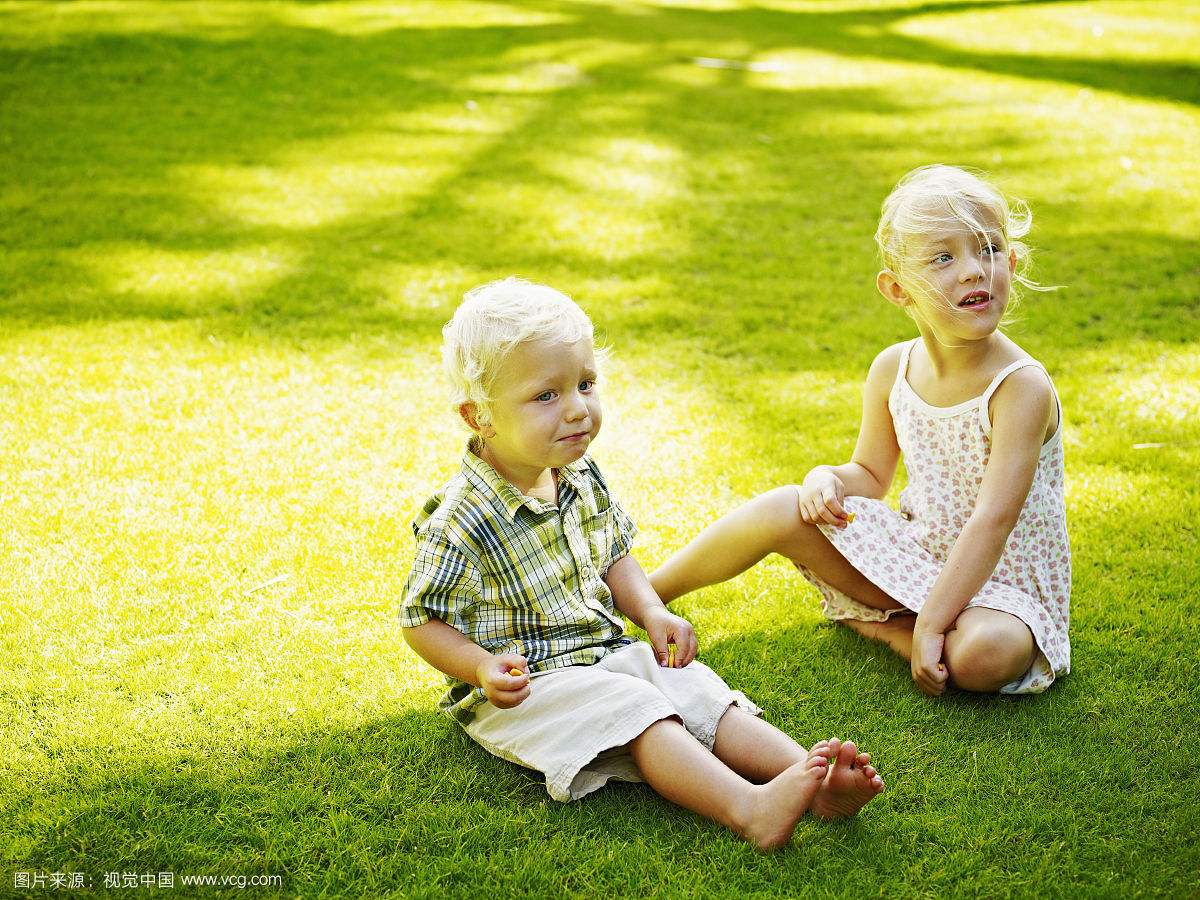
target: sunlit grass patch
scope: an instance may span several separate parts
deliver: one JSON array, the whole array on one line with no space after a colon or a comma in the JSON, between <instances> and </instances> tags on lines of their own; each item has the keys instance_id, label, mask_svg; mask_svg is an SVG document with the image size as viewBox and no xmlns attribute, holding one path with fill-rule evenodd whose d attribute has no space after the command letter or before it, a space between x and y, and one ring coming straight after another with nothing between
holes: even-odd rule
<instances>
[{"instance_id":1,"label":"sunlit grass patch","mask_svg":"<svg viewBox=\"0 0 1200 900\"><path fill-rule=\"evenodd\" d=\"M1159 6L1153 3L1104 1L1084 3L1031 4L1015 8L1003 5L948 14L916 15L894 26L900 34L931 39L975 53L1003 52L1105 60L1119 66L1122 61L1200 62L1200 15L1195 8L1180 7L1169 17L1158 17Z\"/></svg>"}]
</instances>

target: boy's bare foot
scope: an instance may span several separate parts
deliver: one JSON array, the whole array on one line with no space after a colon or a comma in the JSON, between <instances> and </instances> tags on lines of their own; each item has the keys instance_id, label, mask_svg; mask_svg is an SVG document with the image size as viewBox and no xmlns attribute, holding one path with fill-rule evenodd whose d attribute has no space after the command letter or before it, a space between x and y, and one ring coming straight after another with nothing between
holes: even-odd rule
<instances>
[{"instance_id":1,"label":"boy's bare foot","mask_svg":"<svg viewBox=\"0 0 1200 900\"><path fill-rule=\"evenodd\" d=\"M828 773L813 801L812 808L814 815L823 819L834 819L851 817L884 790L884 783L870 763L869 754L859 752L853 742L848 741L843 743L835 737L828 744L827 752L832 752Z\"/></svg>"},{"instance_id":2,"label":"boy's bare foot","mask_svg":"<svg viewBox=\"0 0 1200 900\"><path fill-rule=\"evenodd\" d=\"M754 786L736 831L762 851L771 851L786 845L790 840L797 823L813 803L814 797L826 778L829 749L827 745L819 750L815 747L804 761L794 764L766 784Z\"/></svg>"}]
</instances>

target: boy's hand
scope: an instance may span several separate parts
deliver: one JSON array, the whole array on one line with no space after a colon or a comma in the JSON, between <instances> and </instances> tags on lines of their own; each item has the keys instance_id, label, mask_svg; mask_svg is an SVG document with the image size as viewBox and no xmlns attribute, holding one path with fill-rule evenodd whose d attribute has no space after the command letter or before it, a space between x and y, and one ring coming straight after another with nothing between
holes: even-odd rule
<instances>
[{"instance_id":1,"label":"boy's hand","mask_svg":"<svg viewBox=\"0 0 1200 900\"><path fill-rule=\"evenodd\" d=\"M505 653L493 656L481 662L476 671L479 683L489 701L498 708L506 709L515 707L527 699L530 693L530 682L527 659L519 654ZM519 670L519 675L512 675L510 670Z\"/></svg>"},{"instance_id":2,"label":"boy's hand","mask_svg":"<svg viewBox=\"0 0 1200 900\"><path fill-rule=\"evenodd\" d=\"M941 661L944 647L945 635L937 632L926 632L914 629L912 648L911 666L912 678L922 692L931 697L937 697L944 693L949 675L945 665Z\"/></svg>"},{"instance_id":3,"label":"boy's hand","mask_svg":"<svg viewBox=\"0 0 1200 900\"><path fill-rule=\"evenodd\" d=\"M847 514L842 505L845 492L844 484L838 476L826 466L819 466L808 473L801 485L797 487L800 513L803 521L813 525L825 523L843 528L849 520Z\"/></svg>"},{"instance_id":4,"label":"boy's hand","mask_svg":"<svg viewBox=\"0 0 1200 900\"><path fill-rule=\"evenodd\" d=\"M698 654L698 645L691 623L663 608L649 610L643 617L642 625L649 638L660 666L667 666L672 658L667 644L673 644L677 647L674 656L674 668L685 668Z\"/></svg>"}]
</instances>

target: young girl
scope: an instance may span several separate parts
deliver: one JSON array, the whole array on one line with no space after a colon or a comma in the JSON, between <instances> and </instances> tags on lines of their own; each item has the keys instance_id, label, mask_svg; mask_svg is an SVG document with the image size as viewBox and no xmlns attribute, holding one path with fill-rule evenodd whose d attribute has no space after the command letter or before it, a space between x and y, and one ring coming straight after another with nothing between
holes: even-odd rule
<instances>
[{"instance_id":1,"label":"young girl","mask_svg":"<svg viewBox=\"0 0 1200 900\"><path fill-rule=\"evenodd\" d=\"M959 168L939 165L919 168L904 177L884 203L876 236L884 267L876 279L879 292L916 321L920 338L884 349L867 373L860 435L850 462L813 468L801 483L759 496L716 522L652 574L650 582L664 601L734 576L773 551L789 557L821 593L825 615L888 645L911 662L912 678L926 695L939 696L948 685L975 692L1036 693L1069 671L1068 613L1071 573L1064 505L1061 407L1045 369L998 329L1015 297L1014 285L1035 286L1022 275L1029 254L1022 242L1032 219L1024 205L1011 205L992 185ZM896 512L883 503L902 452L909 478Z\"/></svg>"}]
</instances>

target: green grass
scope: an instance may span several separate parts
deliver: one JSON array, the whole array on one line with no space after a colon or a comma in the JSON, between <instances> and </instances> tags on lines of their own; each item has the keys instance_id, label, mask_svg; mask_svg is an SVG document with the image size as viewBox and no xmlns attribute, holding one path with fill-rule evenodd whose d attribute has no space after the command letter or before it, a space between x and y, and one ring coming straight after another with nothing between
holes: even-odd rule
<instances>
[{"instance_id":1,"label":"green grass","mask_svg":"<svg viewBox=\"0 0 1200 900\"><path fill-rule=\"evenodd\" d=\"M282 875L282 894L456 896L1197 895L1197 526L1200 496L1200 14L1187 2L1004 3L903 0L722 0L429 3L0 3L0 893L22 872L84 872L99 895L107 871ZM872 355L912 327L874 295L871 236L880 199L907 168L935 160L983 167L1034 208L1038 279L1064 289L1030 298L1012 335L1054 372L1066 409L1068 500L1075 565L1072 675L1036 698L919 697L899 659L818 619L814 593L778 560L678 603L701 637L703 658L803 742L835 733L870 748L890 787L859 821L829 827L803 823L788 851L766 858L640 786L616 786L580 804L556 805L527 773L483 753L434 710L441 678L404 647L394 619L413 544L408 525L422 500L455 470L463 441L436 373L439 330L465 288L514 271L571 292L591 313L614 350L597 459L644 531L636 554L650 568L732 504L850 453L862 380ZM770 71L700 68L694 56L774 63Z\"/></svg>"}]
</instances>

